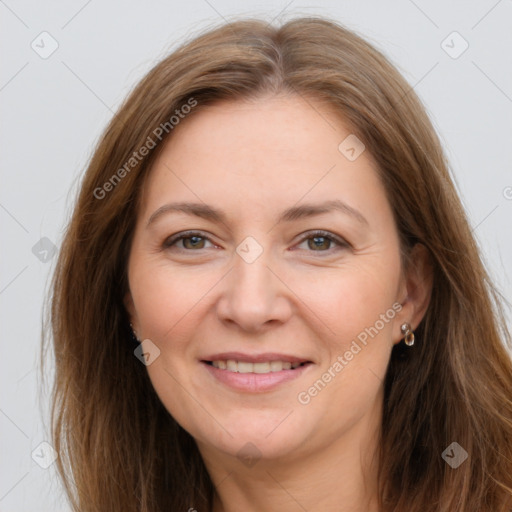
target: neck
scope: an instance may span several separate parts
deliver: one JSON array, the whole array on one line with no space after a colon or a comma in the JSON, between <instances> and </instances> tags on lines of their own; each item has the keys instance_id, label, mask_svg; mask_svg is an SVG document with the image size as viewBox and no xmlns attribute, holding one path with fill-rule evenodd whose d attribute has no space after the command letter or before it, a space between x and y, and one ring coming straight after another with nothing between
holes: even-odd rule
<instances>
[{"instance_id":1,"label":"neck","mask_svg":"<svg viewBox=\"0 0 512 512\"><path fill-rule=\"evenodd\" d=\"M235 457L211 452L204 446L199 446L209 473L216 488L213 512L258 512L264 511L295 512L305 509L309 512L332 510L340 512L378 512L378 492L377 485L379 430L374 426L370 431L367 423L354 427L334 442L330 442L306 452L302 447L292 456L276 459L260 459L250 467L246 467Z\"/></svg>"}]
</instances>

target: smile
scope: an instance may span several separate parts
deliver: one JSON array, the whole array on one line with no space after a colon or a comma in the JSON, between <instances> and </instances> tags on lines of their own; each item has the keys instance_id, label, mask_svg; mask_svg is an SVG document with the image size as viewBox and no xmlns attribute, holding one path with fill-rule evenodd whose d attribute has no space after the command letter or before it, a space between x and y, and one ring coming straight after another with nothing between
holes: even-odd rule
<instances>
[{"instance_id":1,"label":"smile","mask_svg":"<svg viewBox=\"0 0 512 512\"><path fill-rule=\"evenodd\" d=\"M264 362L255 362L257 363L229 359L227 360L217 360L208 362L217 369L225 370L230 372L264 374L294 369L307 363L294 362L277 360Z\"/></svg>"},{"instance_id":2,"label":"smile","mask_svg":"<svg viewBox=\"0 0 512 512\"><path fill-rule=\"evenodd\" d=\"M297 379L315 365L312 361L287 354L264 354L254 355L233 352L212 355L200 361L212 379L212 384L216 382L226 387L239 392L252 393L270 392L287 382Z\"/></svg>"}]
</instances>

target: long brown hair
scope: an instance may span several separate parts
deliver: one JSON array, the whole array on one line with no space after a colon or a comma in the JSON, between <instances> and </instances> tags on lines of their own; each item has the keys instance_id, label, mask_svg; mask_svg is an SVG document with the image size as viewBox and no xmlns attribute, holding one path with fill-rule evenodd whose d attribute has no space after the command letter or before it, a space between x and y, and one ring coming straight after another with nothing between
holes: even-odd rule
<instances>
[{"instance_id":1,"label":"long brown hair","mask_svg":"<svg viewBox=\"0 0 512 512\"><path fill-rule=\"evenodd\" d=\"M150 147L159 126L167 126L159 138L172 137L171 117L192 99L197 104L188 115L194 115L206 104L270 94L295 94L327 102L363 142L376 161L398 227L405 266L410 249L419 242L429 250L433 271L433 289L429 309L416 331L416 345L404 351L401 344L394 347L386 379L381 443L380 494L382 512L510 512L512 492L512 363L507 349L511 344L500 302L504 301L487 276L466 216L451 179L439 140L414 91L381 53L351 31L323 18L298 18L276 28L261 20L242 20L219 26L188 42L154 67L130 94L102 135L83 179L73 214L66 230L52 284L50 320L55 363L52 417L53 443L59 454L58 468L74 510L81 512L211 510L214 489L193 439L174 420L159 401L144 367L133 353L128 318L122 301L128 286L126 268L143 183L162 144ZM468 453L468 459L455 470L441 456L453 441ZM150 149L140 156L142 146Z\"/></svg>"}]
</instances>

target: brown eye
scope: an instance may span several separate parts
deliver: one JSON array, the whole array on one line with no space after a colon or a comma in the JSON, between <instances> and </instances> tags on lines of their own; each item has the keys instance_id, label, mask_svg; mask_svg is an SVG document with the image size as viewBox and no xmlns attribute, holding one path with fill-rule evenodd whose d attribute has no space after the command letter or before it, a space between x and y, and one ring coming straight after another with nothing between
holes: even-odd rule
<instances>
[{"instance_id":1,"label":"brown eye","mask_svg":"<svg viewBox=\"0 0 512 512\"><path fill-rule=\"evenodd\" d=\"M204 248L204 243L205 241L203 237L195 236L192 236L188 237L184 237L181 239L183 242L183 246L187 249L191 249Z\"/></svg>"},{"instance_id":2,"label":"brown eye","mask_svg":"<svg viewBox=\"0 0 512 512\"><path fill-rule=\"evenodd\" d=\"M331 244L332 244L332 240L324 236L316 236L307 239L308 243L308 247L313 250L316 250L329 249Z\"/></svg>"},{"instance_id":3,"label":"brown eye","mask_svg":"<svg viewBox=\"0 0 512 512\"><path fill-rule=\"evenodd\" d=\"M326 252L330 252L334 245L336 249L348 248L349 244L344 240L328 232L321 231L310 233L302 239L301 244L307 241L307 248L311 252L318 252L322 253Z\"/></svg>"},{"instance_id":4,"label":"brown eye","mask_svg":"<svg viewBox=\"0 0 512 512\"><path fill-rule=\"evenodd\" d=\"M185 232L174 235L165 240L162 246L166 249L169 249L175 247L179 250L198 250L208 248L205 246L206 242L211 242L209 238L205 236L201 233L195 232ZM181 242L181 245L178 244Z\"/></svg>"}]
</instances>

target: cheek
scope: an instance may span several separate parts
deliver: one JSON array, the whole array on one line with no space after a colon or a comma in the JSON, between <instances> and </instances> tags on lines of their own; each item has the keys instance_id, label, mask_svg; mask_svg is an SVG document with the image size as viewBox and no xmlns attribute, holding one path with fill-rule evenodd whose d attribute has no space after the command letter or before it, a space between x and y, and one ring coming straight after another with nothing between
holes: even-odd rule
<instances>
[{"instance_id":1,"label":"cheek","mask_svg":"<svg viewBox=\"0 0 512 512\"><path fill-rule=\"evenodd\" d=\"M316 315L325 329L331 350L339 351L362 333L361 338L364 338L364 333L371 329L374 337L375 333L372 327L376 325L380 337L390 333L395 311L391 308L396 301L396 292L399 275L398 259L390 258L387 264L379 264L372 258L365 262L360 262L327 271L318 272L309 279L298 278L293 288Z\"/></svg>"},{"instance_id":2,"label":"cheek","mask_svg":"<svg viewBox=\"0 0 512 512\"><path fill-rule=\"evenodd\" d=\"M189 398L194 383L189 379L194 370L196 346L191 341L198 329L198 318L205 315L208 307L208 292L218 280L210 271L207 275L171 268L168 263L138 261L139 265L131 277L130 284L142 336L151 340L159 349L159 355L146 369L155 391L167 410L182 427L198 436L201 434L196 423L207 424L209 419L204 410ZM197 417L201 418L198 422L193 419ZM214 425L209 426L214 431Z\"/></svg>"},{"instance_id":3,"label":"cheek","mask_svg":"<svg viewBox=\"0 0 512 512\"><path fill-rule=\"evenodd\" d=\"M310 294L311 309L318 311L324 325L328 327L329 334L321 339L325 352L319 371L297 398L306 411L326 425L326 435L334 438L353 425L373 409L380 396L392 347L392 329L396 311L392 308L396 298L394 292L399 272L383 272L371 264L367 266L338 269L327 279L315 282L315 286L322 286L322 293Z\"/></svg>"},{"instance_id":4,"label":"cheek","mask_svg":"<svg viewBox=\"0 0 512 512\"><path fill-rule=\"evenodd\" d=\"M213 288L221 276L217 276L217 272L211 270L190 269L185 270L173 267L167 262L141 261L137 264L137 271L132 274L130 281L132 293L141 333L146 337L162 343L186 326L190 318L197 316L208 299L208 291Z\"/></svg>"}]
</instances>

